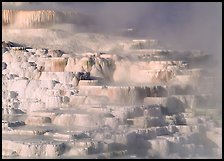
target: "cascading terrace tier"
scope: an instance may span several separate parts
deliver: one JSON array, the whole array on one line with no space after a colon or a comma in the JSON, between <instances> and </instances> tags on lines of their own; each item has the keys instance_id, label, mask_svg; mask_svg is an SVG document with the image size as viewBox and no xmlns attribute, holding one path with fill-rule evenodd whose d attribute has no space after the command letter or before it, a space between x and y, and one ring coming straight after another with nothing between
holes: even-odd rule
<instances>
[{"instance_id":1,"label":"cascading terrace tier","mask_svg":"<svg viewBox=\"0 0 224 161\"><path fill-rule=\"evenodd\" d=\"M79 13L75 11L65 11L45 10L2 10L2 23L3 27L20 28L35 28L46 27L54 24L65 23L77 24L78 25L84 24L88 24L92 22L90 18L86 15Z\"/></svg>"},{"instance_id":2,"label":"cascading terrace tier","mask_svg":"<svg viewBox=\"0 0 224 161\"><path fill-rule=\"evenodd\" d=\"M4 158L220 158L222 154L221 135L221 126L207 114L214 112L214 116L219 117L215 104L212 98L211 90L207 90L200 86L203 82L207 89L212 83L212 77L202 69L191 65L193 59L181 60L189 56L193 57L198 54L193 52L188 55L178 54L178 60L171 60L177 54L170 51L165 56L164 52L147 50L141 51L131 48L132 54L127 55L108 53L83 53L75 55L69 54L59 50L43 49L37 49L24 46L11 42L2 42L3 57L2 68L2 142L3 147L2 154Z\"/></svg>"}]
</instances>

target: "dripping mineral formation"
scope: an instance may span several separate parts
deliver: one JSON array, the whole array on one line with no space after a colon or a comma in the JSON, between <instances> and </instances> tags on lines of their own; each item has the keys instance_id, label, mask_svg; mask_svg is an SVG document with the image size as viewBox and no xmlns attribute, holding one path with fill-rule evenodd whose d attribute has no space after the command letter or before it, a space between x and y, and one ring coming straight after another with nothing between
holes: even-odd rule
<instances>
[{"instance_id":1,"label":"dripping mineral formation","mask_svg":"<svg viewBox=\"0 0 224 161\"><path fill-rule=\"evenodd\" d=\"M219 109L215 107L214 98L209 88L215 79L210 71L205 71L202 64L211 57L205 53L192 51L186 52L163 49L157 40L133 40L126 38L108 36L90 33L75 33L67 39L60 35L61 31L47 29L32 29L37 26L63 20L59 18L68 15L52 11L3 11L3 24L6 28L3 32L2 53L2 147L2 157L7 158L221 158L222 154L222 129L219 121L220 115ZM63 44L55 49L56 40ZM14 28L10 28L8 24L15 24ZM50 36L54 33L54 40ZM42 34L43 38L37 37ZM55 41L52 45L50 40ZM20 17L21 13L26 15ZM61 33L66 34L66 30ZM10 36L13 32L14 37Z\"/></svg>"},{"instance_id":2,"label":"dripping mineral formation","mask_svg":"<svg viewBox=\"0 0 224 161\"><path fill-rule=\"evenodd\" d=\"M81 24L87 24L91 22L91 21L88 16L79 13L74 11L63 11L43 10L34 10L36 11L28 10L2 10L2 23L3 27L8 26L14 27L17 28L29 28L46 27L50 25L62 23Z\"/></svg>"}]
</instances>

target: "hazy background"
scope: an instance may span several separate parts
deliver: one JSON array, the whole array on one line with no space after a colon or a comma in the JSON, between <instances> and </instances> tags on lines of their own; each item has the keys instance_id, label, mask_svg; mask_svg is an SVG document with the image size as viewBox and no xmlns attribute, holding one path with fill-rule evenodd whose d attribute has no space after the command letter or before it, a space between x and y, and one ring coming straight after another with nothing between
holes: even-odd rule
<instances>
[{"instance_id":1,"label":"hazy background","mask_svg":"<svg viewBox=\"0 0 224 161\"><path fill-rule=\"evenodd\" d=\"M210 3L212 2L3 2L3 9L44 9L67 10L76 10L91 16L95 19L95 30L102 32L113 33L118 30L124 28L133 28L137 30L136 36L154 38L160 40L169 46L177 49L186 50L192 49L205 51L208 53L217 54L221 59L222 27L222 4L218 2Z\"/></svg>"},{"instance_id":2,"label":"hazy background","mask_svg":"<svg viewBox=\"0 0 224 161\"><path fill-rule=\"evenodd\" d=\"M215 58L216 62L205 63L206 68L211 70L215 75L214 82L215 86L207 87L216 98L218 106L222 108L222 51L222 2L144 2L78 2L3 2L3 9L16 9L37 10L41 9L68 10L75 10L90 16L94 22L89 31L93 31L101 33L105 33L113 35L119 33L118 31L125 28L136 28L135 37L144 38L150 38L159 40L172 49L181 50L201 50L207 54L211 54ZM203 82L199 83L203 85Z\"/></svg>"}]
</instances>

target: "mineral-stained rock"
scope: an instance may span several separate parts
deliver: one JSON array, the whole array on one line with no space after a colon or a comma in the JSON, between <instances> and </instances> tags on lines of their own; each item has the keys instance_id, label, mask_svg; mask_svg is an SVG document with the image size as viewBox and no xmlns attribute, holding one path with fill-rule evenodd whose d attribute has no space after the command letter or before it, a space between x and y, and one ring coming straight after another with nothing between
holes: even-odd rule
<instances>
[{"instance_id":1,"label":"mineral-stained rock","mask_svg":"<svg viewBox=\"0 0 224 161\"><path fill-rule=\"evenodd\" d=\"M40 125L40 126L46 123L51 123L51 119L48 117L41 117L29 116L25 121L26 124L31 125Z\"/></svg>"},{"instance_id":2,"label":"mineral-stained rock","mask_svg":"<svg viewBox=\"0 0 224 161\"><path fill-rule=\"evenodd\" d=\"M143 101L143 98L145 93L145 89L140 87L129 87L125 86L127 87L108 87L107 90L107 95L112 103L121 103L138 104L138 103Z\"/></svg>"},{"instance_id":3,"label":"mineral-stained rock","mask_svg":"<svg viewBox=\"0 0 224 161\"><path fill-rule=\"evenodd\" d=\"M117 45L114 38L109 42L103 41L95 45L104 36L92 33L91 34L79 33L69 39L73 45L68 46L64 36L65 30L40 29L19 30L10 28L4 34L14 34L15 38L20 32L26 36L33 32L31 41L37 40L35 36L40 37L39 33L50 37L49 45L54 45L55 49L37 49L23 46L9 42L3 42L3 50L2 75L2 109L3 157L34 158L70 158L75 157L98 158L102 157L107 158L186 158L221 157L221 136L218 115L214 118L203 116L212 113L206 107L212 107L217 112L215 108L219 103L214 99L215 95L209 93L210 88L202 90L213 83L215 78L212 73L207 73L192 64L195 54L183 54L157 49L146 49L155 41L141 40L119 40L118 46L109 47L111 43ZM25 24L24 18L19 24L23 27L34 25L34 18L37 23L52 22L55 18L56 12L37 12L24 14L31 24ZM23 12L7 11L4 19L5 27L14 20L14 16ZM199 85L204 81L210 83L205 85ZM205 74L210 74L208 79L204 79ZM88 50L88 52L79 52L79 50ZM131 49L134 41L135 50ZM71 51L64 53L66 48ZM66 47L61 51L60 46ZM217 119L216 123L211 119ZM102 42L105 47L101 48ZM74 50L69 47L75 46ZM86 39L84 43L80 40ZM60 40L61 35L64 41ZM42 42L39 38L37 42ZM122 53L118 51L122 48Z\"/></svg>"},{"instance_id":4,"label":"mineral-stained rock","mask_svg":"<svg viewBox=\"0 0 224 161\"><path fill-rule=\"evenodd\" d=\"M71 57L69 57L67 63L66 68L65 66L65 71L70 72L75 72L75 65L76 63L75 58Z\"/></svg>"},{"instance_id":5,"label":"mineral-stained rock","mask_svg":"<svg viewBox=\"0 0 224 161\"><path fill-rule=\"evenodd\" d=\"M114 63L112 60L107 58L108 59L102 58L96 58L95 63L94 65L96 70L95 72L91 71L91 75L96 77L100 77L100 75L97 75L97 72L99 72L103 78L109 81L110 81L114 78L111 77L113 77L113 73L115 68Z\"/></svg>"},{"instance_id":6,"label":"mineral-stained rock","mask_svg":"<svg viewBox=\"0 0 224 161\"><path fill-rule=\"evenodd\" d=\"M3 143L5 147L5 149L10 150L14 150L19 156L24 157L56 157L60 155L64 152L65 148L65 144L63 143L58 142L46 143L40 143L36 145L33 143L27 143L20 141L15 142L10 140L6 140L8 141L4 141Z\"/></svg>"},{"instance_id":7,"label":"mineral-stained rock","mask_svg":"<svg viewBox=\"0 0 224 161\"><path fill-rule=\"evenodd\" d=\"M137 87L130 87L124 86L126 87L121 87L117 86L113 87L107 86L109 87L99 86L79 86L79 94L82 95L100 95L109 97L112 104L116 104L123 103L136 104L142 101L145 94L145 88Z\"/></svg>"},{"instance_id":8,"label":"mineral-stained rock","mask_svg":"<svg viewBox=\"0 0 224 161\"><path fill-rule=\"evenodd\" d=\"M39 79L41 75L41 71L39 69L35 69L32 73L31 79L38 80L39 80Z\"/></svg>"},{"instance_id":9,"label":"mineral-stained rock","mask_svg":"<svg viewBox=\"0 0 224 161\"><path fill-rule=\"evenodd\" d=\"M85 22L85 23L89 24L91 21L89 17L80 13L72 11L63 11L43 10L34 10L36 11L28 10L2 10L3 19L2 22L4 26L10 25L10 26L18 28L29 28L44 27L58 24L59 23L70 23L81 24Z\"/></svg>"},{"instance_id":10,"label":"mineral-stained rock","mask_svg":"<svg viewBox=\"0 0 224 161\"><path fill-rule=\"evenodd\" d=\"M48 97L46 101L46 107L50 109L59 108L61 107L62 99L62 98L58 96L54 96L52 97Z\"/></svg>"},{"instance_id":11,"label":"mineral-stained rock","mask_svg":"<svg viewBox=\"0 0 224 161\"><path fill-rule=\"evenodd\" d=\"M63 72L65 68L67 61L67 59L62 57L58 58L52 58L45 63L46 66L46 63L49 63L49 68L50 66L49 71L54 72Z\"/></svg>"},{"instance_id":12,"label":"mineral-stained rock","mask_svg":"<svg viewBox=\"0 0 224 161\"><path fill-rule=\"evenodd\" d=\"M162 118L158 117L137 117L131 120L133 120L133 125L140 128L146 128L159 126L163 126L164 122Z\"/></svg>"}]
</instances>

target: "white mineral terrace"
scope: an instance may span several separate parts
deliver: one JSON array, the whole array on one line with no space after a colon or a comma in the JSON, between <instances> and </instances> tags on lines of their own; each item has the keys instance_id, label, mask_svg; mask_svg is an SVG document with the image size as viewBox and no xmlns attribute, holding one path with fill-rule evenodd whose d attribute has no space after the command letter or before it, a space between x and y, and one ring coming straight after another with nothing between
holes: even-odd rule
<instances>
[{"instance_id":1,"label":"white mineral terrace","mask_svg":"<svg viewBox=\"0 0 224 161\"><path fill-rule=\"evenodd\" d=\"M131 40L123 39L95 34L77 34L78 38L73 37L66 41L60 36L60 41L64 49L72 47L73 52L43 47L50 44L49 40L57 41L51 37L44 41L38 40L37 33L52 33L52 30L36 30L35 37L27 36L31 29L18 31L14 39L23 41L22 45L17 41L10 41L10 29L5 29L2 46L2 158L121 158L173 158L222 158L222 127L208 114L213 114L221 117L215 101L212 87L214 76L210 75L200 66L193 65L195 53L190 51L188 55L174 53L172 50L164 50L151 49L158 41L150 40ZM37 22L53 19L43 13L38 14L30 13L24 18L32 17ZM5 24L11 23L16 12L4 11L3 15ZM26 45L30 41L39 43L38 47ZM200 57L196 54L199 64L203 62ZM26 38L20 39L27 30ZM57 32L54 38L58 38ZM141 49L137 46L141 43ZM51 12L52 16L56 13Z\"/></svg>"},{"instance_id":2,"label":"white mineral terrace","mask_svg":"<svg viewBox=\"0 0 224 161\"><path fill-rule=\"evenodd\" d=\"M34 10L36 11L30 10L2 10L2 21L3 27L11 25L11 27L16 28L26 28L41 27L54 24L57 23L76 23L81 21L81 19L85 20L86 17L76 12L68 11L67 12L63 11L43 10Z\"/></svg>"}]
</instances>

